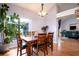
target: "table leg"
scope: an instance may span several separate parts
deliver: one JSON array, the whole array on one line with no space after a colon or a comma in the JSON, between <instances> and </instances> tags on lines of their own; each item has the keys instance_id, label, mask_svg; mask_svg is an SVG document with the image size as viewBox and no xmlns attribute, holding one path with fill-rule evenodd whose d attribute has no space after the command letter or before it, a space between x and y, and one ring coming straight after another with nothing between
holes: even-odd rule
<instances>
[{"instance_id":1,"label":"table leg","mask_svg":"<svg viewBox=\"0 0 79 59\"><path fill-rule=\"evenodd\" d=\"M32 55L32 47L31 42L27 42L27 55L30 56Z\"/></svg>"}]
</instances>

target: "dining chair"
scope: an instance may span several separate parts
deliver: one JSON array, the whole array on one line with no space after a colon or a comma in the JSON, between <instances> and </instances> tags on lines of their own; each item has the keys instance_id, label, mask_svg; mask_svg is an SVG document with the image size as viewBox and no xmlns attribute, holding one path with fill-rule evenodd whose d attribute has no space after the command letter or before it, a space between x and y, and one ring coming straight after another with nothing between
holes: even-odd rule
<instances>
[{"instance_id":1,"label":"dining chair","mask_svg":"<svg viewBox=\"0 0 79 59\"><path fill-rule=\"evenodd\" d=\"M34 36L36 31L32 31L32 35Z\"/></svg>"},{"instance_id":2,"label":"dining chair","mask_svg":"<svg viewBox=\"0 0 79 59\"><path fill-rule=\"evenodd\" d=\"M17 39L17 57L20 53L20 57L21 56L27 53L27 45L25 43L23 46L23 42L25 42L21 39L20 34L18 34L16 35ZM25 50L25 51L22 50L26 49Z\"/></svg>"},{"instance_id":3,"label":"dining chair","mask_svg":"<svg viewBox=\"0 0 79 59\"><path fill-rule=\"evenodd\" d=\"M47 47L51 48L51 51L53 51L53 35L54 33L53 32L49 32L47 35Z\"/></svg>"},{"instance_id":4,"label":"dining chair","mask_svg":"<svg viewBox=\"0 0 79 59\"><path fill-rule=\"evenodd\" d=\"M47 51L45 50L47 50L46 39L46 33L38 33L37 43L33 45L34 50L33 51L37 56L38 54L38 52L41 51L44 53L45 56Z\"/></svg>"},{"instance_id":5,"label":"dining chair","mask_svg":"<svg viewBox=\"0 0 79 59\"><path fill-rule=\"evenodd\" d=\"M29 32L31 31L27 32L26 36L31 36L31 32Z\"/></svg>"}]
</instances>

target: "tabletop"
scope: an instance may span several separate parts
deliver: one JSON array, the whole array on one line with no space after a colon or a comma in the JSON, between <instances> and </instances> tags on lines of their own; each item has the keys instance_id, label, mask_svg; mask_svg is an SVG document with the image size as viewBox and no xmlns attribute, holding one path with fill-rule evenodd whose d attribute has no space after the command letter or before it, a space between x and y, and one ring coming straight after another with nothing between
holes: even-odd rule
<instances>
[{"instance_id":1,"label":"tabletop","mask_svg":"<svg viewBox=\"0 0 79 59\"><path fill-rule=\"evenodd\" d=\"M37 39L37 38L29 36L30 37L21 36L22 39L28 41L32 41Z\"/></svg>"}]
</instances>

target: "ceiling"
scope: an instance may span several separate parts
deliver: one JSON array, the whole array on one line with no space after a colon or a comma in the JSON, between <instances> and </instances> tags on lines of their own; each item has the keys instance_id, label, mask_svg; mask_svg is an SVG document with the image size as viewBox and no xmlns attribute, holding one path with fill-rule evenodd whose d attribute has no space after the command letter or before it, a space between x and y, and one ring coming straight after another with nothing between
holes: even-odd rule
<instances>
[{"instance_id":1,"label":"ceiling","mask_svg":"<svg viewBox=\"0 0 79 59\"><path fill-rule=\"evenodd\" d=\"M71 9L72 9L79 6L79 4L77 3L59 3L55 4L57 5L57 12L59 13L66 10ZM75 19L75 15L73 14L71 15L70 15L58 18L60 19L64 21L65 20L70 19L72 19L70 18Z\"/></svg>"},{"instance_id":2,"label":"ceiling","mask_svg":"<svg viewBox=\"0 0 79 59\"><path fill-rule=\"evenodd\" d=\"M57 8L58 12L58 13L66 10L74 8L79 6L78 3L58 3L56 4L58 9Z\"/></svg>"},{"instance_id":3,"label":"ceiling","mask_svg":"<svg viewBox=\"0 0 79 59\"><path fill-rule=\"evenodd\" d=\"M38 13L41 9L41 3L14 3L12 4L23 8L24 8L33 12ZM78 3L56 3L57 8L57 11L58 13L63 11L77 7L78 7ZM48 12L54 7L52 6L56 6L54 5L55 3L44 3L44 9L47 13ZM69 15L69 16L62 18L63 19L71 17L73 17Z\"/></svg>"},{"instance_id":4,"label":"ceiling","mask_svg":"<svg viewBox=\"0 0 79 59\"><path fill-rule=\"evenodd\" d=\"M27 9L36 13L38 13L41 9L41 3L13 3L13 4ZM56 3L57 8L58 12L57 10L58 13L69 9L77 7L78 5L77 4L79 3ZM53 9L54 4L55 3L44 3L44 11L49 12L52 7Z\"/></svg>"},{"instance_id":5,"label":"ceiling","mask_svg":"<svg viewBox=\"0 0 79 59\"><path fill-rule=\"evenodd\" d=\"M41 3L13 3L13 4L24 8L34 12L37 13L41 10ZM47 12L49 12L52 7L53 7L54 3L45 3L44 6L44 10Z\"/></svg>"}]
</instances>

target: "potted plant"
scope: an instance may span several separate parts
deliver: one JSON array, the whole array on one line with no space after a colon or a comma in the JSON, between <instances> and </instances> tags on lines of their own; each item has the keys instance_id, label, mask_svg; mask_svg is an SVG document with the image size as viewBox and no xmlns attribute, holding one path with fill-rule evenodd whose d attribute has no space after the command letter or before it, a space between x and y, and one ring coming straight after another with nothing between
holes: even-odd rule
<instances>
[{"instance_id":1,"label":"potted plant","mask_svg":"<svg viewBox=\"0 0 79 59\"><path fill-rule=\"evenodd\" d=\"M18 19L19 21L19 14L18 16L15 12L13 15L8 16L7 14L9 6L6 4L2 4L0 8L0 32L2 32L3 40L4 42L2 43L6 44L10 44L8 43L12 42L12 38L14 37L17 30L16 26L16 22L13 20ZM19 27L19 26L18 25L18 27Z\"/></svg>"},{"instance_id":2,"label":"potted plant","mask_svg":"<svg viewBox=\"0 0 79 59\"><path fill-rule=\"evenodd\" d=\"M48 26L44 26L40 29L42 29L42 31L46 33L48 29Z\"/></svg>"}]
</instances>

